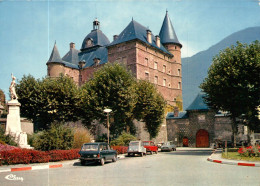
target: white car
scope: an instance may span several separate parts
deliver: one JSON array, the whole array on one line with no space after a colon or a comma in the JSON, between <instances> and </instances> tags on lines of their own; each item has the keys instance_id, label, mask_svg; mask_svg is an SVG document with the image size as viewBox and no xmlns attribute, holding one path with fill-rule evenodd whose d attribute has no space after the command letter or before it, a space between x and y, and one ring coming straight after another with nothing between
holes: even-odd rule
<instances>
[{"instance_id":1,"label":"white car","mask_svg":"<svg viewBox=\"0 0 260 186\"><path fill-rule=\"evenodd\" d=\"M161 147L161 152L166 151L176 151L176 145L171 141L167 141L169 142L165 142Z\"/></svg>"},{"instance_id":2,"label":"white car","mask_svg":"<svg viewBox=\"0 0 260 186\"><path fill-rule=\"evenodd\" d=\"M131 156L135 156L135 154L137 154L141 156L146 155L146 148L144 147L142 142L140 141L130 141L129 146L127 152L127 153L129 157Z\"/></svg>"}]
</instances>

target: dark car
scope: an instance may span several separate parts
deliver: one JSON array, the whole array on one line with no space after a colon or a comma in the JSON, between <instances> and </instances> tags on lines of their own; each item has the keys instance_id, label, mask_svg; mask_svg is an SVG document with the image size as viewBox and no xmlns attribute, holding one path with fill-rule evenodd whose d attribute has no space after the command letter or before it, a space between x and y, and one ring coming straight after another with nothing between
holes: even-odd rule
<instances>
[{"instance_id":1,"label":"dark car","mask_svg":"<svg viewBox=\"0 0 260 186\"><path fill-rule=\"evenodd\" d=\"M117 158L117 153L115 150L111 150L108 144L104 142L98 142L94 143L84 143L79 153L80 154L80 158L79 158L82 165L84 165L87 161L98 162L102 165L104 165L106 160L112 160L112 162L116 162Z\"/></svg>"}]
</instances>

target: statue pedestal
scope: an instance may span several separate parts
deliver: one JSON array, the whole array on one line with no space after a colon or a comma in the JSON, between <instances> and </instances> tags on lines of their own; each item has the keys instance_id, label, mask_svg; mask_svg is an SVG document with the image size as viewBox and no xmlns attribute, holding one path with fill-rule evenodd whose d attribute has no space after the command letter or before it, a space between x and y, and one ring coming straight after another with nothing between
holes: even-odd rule
<instances>
[{"instance_id":1,"label":"statue pedestal","mask_svg":"<svg viewBox=\"0 0 260 186\"><path fill-rule=\"evenodd\" d=\"M15 139L17 142L18 138L17 134L23 131L21 130L20 113L20 108L21 104L16 100L12 100L7 103L8 107L8 112L6 125L6 129L5 133L6 135L9 134L16 138Z\"/></svg>"},{"instance_id":2,"label":"statue pedestal","mask_svg":"<svg viewBox=\"0 0 260 186\"><path fill-rule=\"evenodd\" d=\"M8 135L8 134L14 137L16 143L18 143L18 146L22 148L27 148L31 149L33 148L29 146L27 142L27 134L21 130L20 112L20 108L21 104L16 100L12 100L7 103L8 107L8 112L6 125L6 129L5 134Z\"/></svg>"}]
</instances>

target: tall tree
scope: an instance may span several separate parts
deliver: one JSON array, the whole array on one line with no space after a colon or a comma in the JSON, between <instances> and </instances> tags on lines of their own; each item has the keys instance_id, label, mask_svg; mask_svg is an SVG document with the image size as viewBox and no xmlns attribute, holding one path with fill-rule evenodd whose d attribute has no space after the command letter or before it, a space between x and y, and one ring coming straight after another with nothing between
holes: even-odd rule
<instances>
[{"instance_id":1,"label":"tall tree","mask_svg":"<svg viewBox=\"0 0 260 186\"><path fill-rule=\"evenodd\" d=\"M206 94L205 99L209 106L215 109L228 111L233 121L233 126L232 124L234 139L235 143L235 135L237 131L237 127L236 118L245 113L249 125L252 130L259 128L259 120L257 117L257 108L260 104L260 98L259 100L260 92L260 75L260 44L258 40L249 45L245 44L237 43L237 46L232 46L220 52L217 56L213 58L213 62L208 72L208 76L203 82L200 86Z\"/></svg>"},{"instance_id":2,"label":"tall tree","mask_svg":"<svg viewBox=\"0 0 260 186\"><path fill-rule=\"evenodd\" d=\"M106 128L106 114L103 109L108 108L112 109L112 113L110 113L114 121L111 124L110 131L115 137L121 134L125 130L129 127L132 128L133 111L136 101L136 96L134 92L133 87L134 79L131 72L127 71L125 66L117 63L112 64L108 63L103 66L102 68L95 72L92 79L91 79L82 86L81 97L81 106L82 110L81 114L84 122L89 125L93 120L97 120L103 123Z\"/></svg>"},{"instance_id":3,"label":"tall tree","mask_svg":"<svg viewBox=\"0 0 260 186\"><path fill-rule=\"evenodd\" d=\"M29 75L24 77L18 83L16 87L19 100L21 104L21 115L33 120L36 125L38 129L43 128L47 128L47 125L55 121L63 122L70 121L76 121L78 118L78 89L76 85L71 78L63 76L56 78L45 78L41 80L36 80L33 76Z\"/></svg>"},{"instance_id":4,"label":"tall tree","mask_svg":"<svg viewBox=\"0 0 260 186\"><path fill-rule=\"evenodd\" d=\"M166 105L165 101L154 85L147 81L139 80L135 85L135 89L137 97L137 101L134 112L137 119L145 122L146 128L149 134L151 139L157 136L164 117L164 112Z\"/></svg>"}]
</instances>

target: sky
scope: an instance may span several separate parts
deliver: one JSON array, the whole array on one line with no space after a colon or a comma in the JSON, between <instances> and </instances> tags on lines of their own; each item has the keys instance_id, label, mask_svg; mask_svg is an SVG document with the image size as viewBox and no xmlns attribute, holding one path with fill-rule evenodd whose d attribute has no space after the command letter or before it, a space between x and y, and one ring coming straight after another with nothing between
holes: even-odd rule
<instances>
[{"instance_id":1,"label":"sky","mask_svg":"<svg viewBox=\"0 0 260 186\"><path fill-rule=\"evenodd\" d=\"M249 27L260 26L260 0L95 0L0 0L0 87L5 93L9 101L9 88L11 81L11 72L19 80L25 75L32 74L36 79L45 77L47 74L47 68L46 64L52 51L55 41L57 45L59 52L62 58L69 50L69 43L73 41L76 45L76 49L80 49L82 42L86 35L90 33L93 27L92 22L96 17L100 22L102 31L112 42L114 34L120 34L132 19L149 28L154 35L158 35L164 19L167 10L178 38L183 46L182 51L182 57L189 57L212 46L231 34Z\"/></svg>"}]
</instances>

